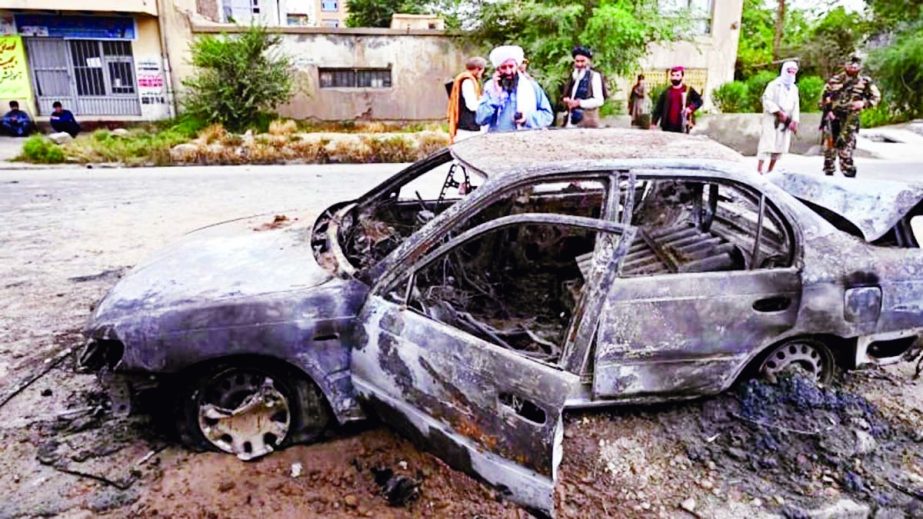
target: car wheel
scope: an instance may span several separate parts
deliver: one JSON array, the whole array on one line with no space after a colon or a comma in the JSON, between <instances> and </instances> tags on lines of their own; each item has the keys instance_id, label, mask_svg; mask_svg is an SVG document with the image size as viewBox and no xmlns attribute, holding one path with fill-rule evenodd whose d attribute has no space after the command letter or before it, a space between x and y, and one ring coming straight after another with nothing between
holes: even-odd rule
<instances>
[{"instance_id":1,"label":"car wheel","mask_svg":"<svg viewBox=\"0 0 923 519\"><path fill-rule=\"evenodd\" d=\"M290 370L279 369L273 366L254 363L245 367L230 365L217 366L199 377L181 393L182 411L179 426L181 441L196 449L221 451L233 454L242 460L252 460L266 455L295 441L309 441L315 439L329 424L329 415L322 395L314 384Z\"/></svg>"},{"instance_id":2,"label":"car wheel","mask_svg":"<svg viewBox=\"0 0 923 519\"><path fill-rule=\"evenodd\" d=\"M822 343L814 340L803 339L784 343L773 348L763 360L760 366L759 373L769 380L774 382L778 376L784 373L799 371L821 384L827 384L833 379L835 368L834 358L830 349Z\"/></svg>"}]
</instances>

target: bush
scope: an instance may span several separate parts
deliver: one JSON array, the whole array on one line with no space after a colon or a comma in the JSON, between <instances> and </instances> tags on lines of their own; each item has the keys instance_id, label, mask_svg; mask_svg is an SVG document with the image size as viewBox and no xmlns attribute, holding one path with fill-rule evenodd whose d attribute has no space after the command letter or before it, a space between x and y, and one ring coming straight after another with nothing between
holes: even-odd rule
<instances>
[{"instance_id":1,"label":"bush","mask_svg":"<svg viewBox=\"0 0 923 519\"><path fill-rule=\"evenodd\" d=\"M734 113L749 112L750 108L749 91L746 83L739 81L734 81L723 84L713 91L713 96L715 104L722 113Z\"/></svg>"},{"instance_id":2,"label":"bush","mask_svg":"<svg viewBox=\"0 0 923 519\"><path fill-rule=\"evenodd\" d=\"M46 164L55 164L65 162L65 155L61 147L43 136L35 135L26 140L23 145L23 149L18 159L26 162Z\"/></svg>"},{"instance_id":3,"label":"bush","mask_svg":"<svg viewBox=\"0 0 923 519\"><path fill-rule=\"evenodd\" d=\"M800 111L803 113L808 112L816 112L820 111L819 104L825 81L818 76L810 75L801 77L797 83L799 94Z\"/></svg>"},{"instance_id":4,"label":"bush","mask_svg":"<svg viewBox=\"0 0 923 519\"><path fill-rule=\"evenodd\" d=\"M873 51L870 56L869 65L872 77L878 82L887 103L892 107L893 111L908 118L923 116L923 17L897 35L896 39L892 45Z\"/></svg>"},{"instance_id":5,"label":"bush","mask_svg":"<svg viewBox=\"0 0 923 519\"><path fill-rule=\"evenodd\" d=\"M768 83L779 76L775 72L766 70L758 73L746 79L745 83L747 88L747 101L748 111L756 113L760 113L763 111L761 98Z\"/></svg>"},{"instance_id":6,"label":"bush","mask_svg":"<svg viewBox=\"0 0 923 519\"><path fill-rule=\"evenodd\" d=\"M270 113L279 105L291 99L294 89L294 73L290 58L280 53L278 47L281 42L281 36L269 33L265 27L252 26L244 32L233 36L223 35L219 37L205 36L198 39L191 45L191 62L197 68L195 77L182 81L188 90L184 105L188 116L210 122L219 122L232 131L241 131L249 127L255 127L264 132L274 117Z\"/></svg>"},{"instance_id":7,"label":"bush","mask_svg":"<svg viewBox=\"0 0 923 519\"><path fill-rule=\"evenodd\" d=\"M864 128L869 128L891 124L895 124L909 120L906 114L892 111L890 107L885 103L881 103L875 107L863 110L860 114L860 125Z\"/></svg>"}]
</instances>

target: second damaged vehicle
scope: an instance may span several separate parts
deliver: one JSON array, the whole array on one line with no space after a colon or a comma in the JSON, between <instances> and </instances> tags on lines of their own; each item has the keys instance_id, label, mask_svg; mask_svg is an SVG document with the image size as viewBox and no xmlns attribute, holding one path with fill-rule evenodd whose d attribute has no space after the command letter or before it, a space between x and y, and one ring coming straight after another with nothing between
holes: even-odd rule
<instances>
[{"instance_id":1,"label":"second damaged vehicle","mask_svg":"<svg viewBox=\"0 0 923 519\"><path fill-rule=\"evenodd\" d=\"M916 346L923 326L923 250L875 245L837 229L816 211L775 185L742 169L738 154L705 138L607 129L496 134L467 140L411 166L356 200L336 204L316 218L235 221L197 231L135 268L99 303L88 327L83 364L100 372L118 410L128 413L143 390L163 386L179 394L178 428L190 446L222 450L250 460L296 441L314 441L328 425L362 419L370 411L455 467L475 475L536 514L553 515L553 487L562 452L562 413L573 408L684 399L719 393L748 373L772 376L795 367L827 382L836 368L897 359ZM918 211L923 192L910 189L891 195L918 199L907 211Z\"/></svg>"}]
</instances>

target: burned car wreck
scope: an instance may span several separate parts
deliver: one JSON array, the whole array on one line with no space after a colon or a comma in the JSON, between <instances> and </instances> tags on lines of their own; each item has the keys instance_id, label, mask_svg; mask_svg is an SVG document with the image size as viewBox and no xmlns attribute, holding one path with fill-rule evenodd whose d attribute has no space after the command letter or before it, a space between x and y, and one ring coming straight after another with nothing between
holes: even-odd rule
<instances>
[{"instance_id":1,"label":"burned car wreck","mask_svg":"<svg viewBox=\"0 0 923 519\"><path fill-rule=\"evenodd\" d=\"M98 371L120 411L129 412L143 390L166 387L178 395L177 421L182 438L193 447L222 450L250 460L296 441L312 441L330 424L360 420L373 413L455 467L480 478L536 514L553 515L553 486L562 453L562 415L566 409L694 398L724 391L742 376L759 373L771 377L794 366L824 382L839 368L898 359L919 346L923 322L923 249L877 245L836 228L817 211L773 183L742 170L737 153L704 138L606 129L494 134L467 140L410 166L356 200L336 204L320 215L266 228L260 219L243 219L199 230L131 270L97 306L86 330L88 341L80 363Z\"/></svg>"}]
</instances>

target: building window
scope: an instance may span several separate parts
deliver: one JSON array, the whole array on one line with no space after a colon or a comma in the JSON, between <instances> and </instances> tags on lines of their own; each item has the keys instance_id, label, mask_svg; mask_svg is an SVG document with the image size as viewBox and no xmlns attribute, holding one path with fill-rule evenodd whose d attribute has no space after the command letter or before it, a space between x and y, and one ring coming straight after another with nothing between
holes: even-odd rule
<instances>
[{"instance_id":1,"label":"building window","mask_svg":"<svg viewBox=\"0 0 923 519\"><path fill-rule=\"evenodd\" d=\"M321 10L325 12L338 12L338 0L322 0L321 5Z\"/></svg>"},{"instance_id":2,"label":"building window","mask_svg":"<svg viewBox=\"0 0 923 519\"><path fill-rule=\"evenodd\" d=\"M664 14L682 16L690 21L691 27L693 34L704 35L711 34L713 11L713 0L659 0L661 10Z\"/></svg>"},{"instance_id":3,"label":"building window","mask_svg":"<svg viewBox=\"0 0 923 519\"><path fill-rule=\"evenodd\" d=\"M383 69L328 68L319 69L319 78L320 88L389 88L392 86L391 81L391 70L387 68Z\"/></svg>"},{"instance_id":4,"label":"building window","mask_svg":"<svg viewBox=\"0 0 923 519\"><path fill-rule=\"evenodd\" d=\"M324 27L338 28L339 26L339 20L329 19L323 19L322 23Z\"/></svg>"}]
</instances>

